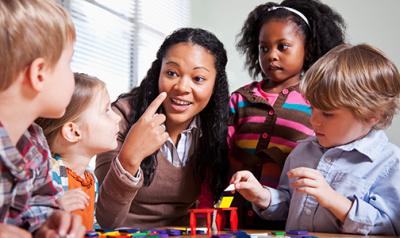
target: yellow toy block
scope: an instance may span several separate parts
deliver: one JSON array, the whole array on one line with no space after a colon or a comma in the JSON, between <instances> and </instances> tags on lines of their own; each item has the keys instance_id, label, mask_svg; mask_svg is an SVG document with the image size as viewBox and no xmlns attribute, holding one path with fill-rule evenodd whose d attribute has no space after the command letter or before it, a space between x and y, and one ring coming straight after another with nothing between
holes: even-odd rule
<instances>
[{"instance_id":1,"label":"yellow toy block","mask_svg":"<svg viewBox=\"0 0 400 238\"><path fill-rule=\"evenodd\" d=\"M232 196L223 196L218 206L218 208L228 208L230 207L234 197Z\"/></svg>"}]
</instances>

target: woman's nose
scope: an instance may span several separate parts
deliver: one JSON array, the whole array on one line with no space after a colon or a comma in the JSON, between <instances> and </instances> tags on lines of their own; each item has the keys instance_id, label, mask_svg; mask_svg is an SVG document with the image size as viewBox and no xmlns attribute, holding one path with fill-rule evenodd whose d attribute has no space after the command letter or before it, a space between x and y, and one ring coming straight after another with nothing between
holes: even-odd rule
<instances>
[{"instance_id":1,"label":"woman's nose","mask_svg":"<svg viewBox=\"0 0 400 238\"><path fill-rule=\"evenodd\" d=\"M184 77L179 78L177 82L176 81L175 89L181 92L189 92L190 88L190 78L186 76L182 76Z\"/></svg>"}]
</instances>

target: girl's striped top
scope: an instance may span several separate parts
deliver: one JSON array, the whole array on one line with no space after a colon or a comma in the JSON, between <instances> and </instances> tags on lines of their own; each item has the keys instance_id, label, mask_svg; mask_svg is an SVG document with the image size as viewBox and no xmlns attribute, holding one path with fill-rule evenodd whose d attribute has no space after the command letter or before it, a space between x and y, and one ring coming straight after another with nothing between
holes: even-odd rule
<instances>
[{"instance_id":1,"label":"girl's striped top","mask_svg":"<svg viewBox=\"0 0 400 238\"><path fill-rule=\"evenodd\" d=\"M303 139L314 133L309 122L309 118L311 114L311 107L298 91L298 86L291 87L284 89L278 94L271 94L265 93L262 89L263 82L254 82L239 89L232 94L230 100L230 118L228 136L232 166L235 171L245 169L249 169L259 178L261 183L268 186L276 187L279 181L281 171L287 156L296 145L298 140Z\"/></svg>"},{"instance_id":2,"label":"girl's striped top","mask_svg":"<svg viewBox=\"0 0 400 238\"><path fill-rule=\"evenodd\" d=\"M309 122L309 118L311 114L311 107L298 91L298 85L284 89L278 94L268 94L262 90L262 85L265 81L260 82L254 82L239 89L232 94L230 100L230 115L228 131L228 143L230 151L229 156L232 173L241 170L250 170L259 180L264 185L272 187L277 187L283 166L288 155L297 144L298 140L303 139L314 133ZM251 203L247 202L239 196L234 199L233 205L238 207L239 216L243 217L241 227L248 228L258 228L261 226L265 226L265 222L256 216L252 209ZM278 222L276 225L279 227L284 225Z\"/></svg>"}]
</instances>

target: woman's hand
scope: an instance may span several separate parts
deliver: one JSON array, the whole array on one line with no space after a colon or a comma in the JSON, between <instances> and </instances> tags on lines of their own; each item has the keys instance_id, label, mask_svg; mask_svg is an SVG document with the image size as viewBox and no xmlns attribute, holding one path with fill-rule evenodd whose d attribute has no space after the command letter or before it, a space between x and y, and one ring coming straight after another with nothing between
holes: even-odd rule
<instances>
[{"instance_id":1,"label":"woman's hand","mask_svg":"<svg viewBox=\"0 0 400 238\"><path fill-rule=\"evenodd\" d=\"M167 94L163 92L156 97L136 123L131 127L121 149L119 156L119 159L124 169L133 174L137 172L143 159L152 154L157 150L168 140L169 136L164 125L166 119L165 115L156 113L157 109L161 106L162 102L166 99Z\"/></svg>"},{"instance_id":2,"label":"woman's hand","mask_svg":"<svg viewBox=\"0 0 400 238\"><path fill-rule=\"evenodd\" d=\"M89 196L84 192L83 192L81 188L79 188L75 189L69 190L64 193L62 197L60 197L57 201L60 207L64 210L69 212L72 211L80 209L84 209L89 203Z\"/></svg>"},{"instance_id":3,"label":"woman's hand","mask_svg":"<svg viewBox=\"0 0 400 238\"><path fill-rule=\"evenodd\" d=\"M230 183L235 185L235 190L239 192L244 198L252 203L258 207L264 209L268 207L270 203L271 198L270 191L262 186L252 173L249 171L237 171L232 177Z\"/></svg>"}]
</instances>

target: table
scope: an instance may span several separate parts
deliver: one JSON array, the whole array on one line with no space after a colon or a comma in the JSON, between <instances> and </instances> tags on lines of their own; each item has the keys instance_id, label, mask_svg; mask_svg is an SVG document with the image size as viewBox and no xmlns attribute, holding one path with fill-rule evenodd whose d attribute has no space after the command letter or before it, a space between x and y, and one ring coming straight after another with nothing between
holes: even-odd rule
<instances>
[{"instance_id":1,"label":"table","mask_svg":"<svg viewBox=\"0 0 400 238\"><path fill-rule=\"evenodd\" d=\"M386 237L384 238L391 237L397 237L395 236L365 236L361 235L345 234L340 234L324 233L320 233L310 232L309 235L312 236L316 236L322 238L337 238L335 237L344 238L355 238L360 237L367 238L381 238ZM271 233L271 231L269 230L244 230L249 234L254 234L267 233L267 232ZM206 237L205 235L204 237ZM198 238L200 238L199 236Z\"/></svg>"},{"instance_id":2,"label":"table","mask_svg":"<svg viewBox=\"0 0 400 238\"><path fill-rule=\"evenodd\" d=\"M360 235L346 234L324 233L313 232L309 232L306 236L315 236L321 238L378 238L397 237L395 236L366 236ZM268 233L269 235L273 234L271 230L243 230L249 235L253 235L260 234L259 238L266 238ZM169 238L211 238L211 235L203 234L198 234L194 235L189 235L173 236L169 236ZM173 229L177 229L177 227L162 227L164 228L159 228L160 230ZM230 232L224 231L219 234L231 234ZM278 236L272 236L275 237L280 237ZM289 235L293 237L295 236L291 235ZM85 236L88 237L90 236ZM111 236L114 237L116 236Z\"/></svg>"}]
</instances>

